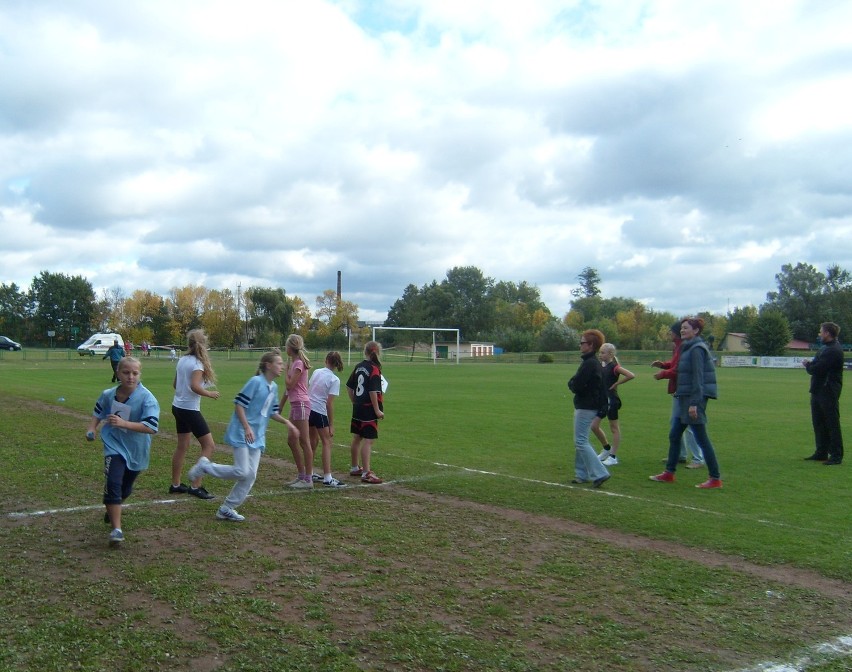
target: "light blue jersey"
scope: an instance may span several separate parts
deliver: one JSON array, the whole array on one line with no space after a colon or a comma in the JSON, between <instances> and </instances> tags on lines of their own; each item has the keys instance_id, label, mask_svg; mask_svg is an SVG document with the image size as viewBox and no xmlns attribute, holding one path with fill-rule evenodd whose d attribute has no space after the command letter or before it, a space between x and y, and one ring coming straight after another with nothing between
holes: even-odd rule
<instances>
[{"instance_id":1,"label":"light blue jersey","mask_svg":"<svg viewBox=\"0 0 852 672\"><path fill-rule=\"evenodd\" d=\"M250 379L244 386L234 399L234 404L244 407L247 420L254 433L255 439L253 443L247 443L244 429L235 411L225 432L224 440L228 445L236 447L243 446L263 452L265 448L265 436L269 418L279 412L278 395L278 388L276 382L269 382L264 375L260 374Z\"/></svg>"},{"instance_id":2,"label":"light blue jersey","mask_svg":"<svg viewBox=\"0 0 852 672\"><path fill-rule=\"evenodd\" d=\"M157 433L160 409L157 400L151 392L140 383L130 397L123 403L116 400L116 388L110 388L103 391L96 403L93 415L103 422L110 414L115 414L131 422L140 422ZM119 455L123 457L129 470L140 471L148 469L152 434L139 432L104 424L101 430L101 438L104 444L104 455Z\"/></svg>"}]
</instances>

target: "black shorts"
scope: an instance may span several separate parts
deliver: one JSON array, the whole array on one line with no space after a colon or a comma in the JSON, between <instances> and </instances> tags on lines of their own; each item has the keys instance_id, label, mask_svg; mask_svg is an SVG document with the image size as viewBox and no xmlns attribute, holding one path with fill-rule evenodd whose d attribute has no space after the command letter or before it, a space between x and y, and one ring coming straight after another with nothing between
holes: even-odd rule
<instances>
[{"instance_id":1,"label":"black shorts","mask_svg":"<svg viewBox=\"0 0 852 672\"><path fill-rule=\"evenodd\" d=\"M621 408L622 404L620 397L616 396L611 396L609 399L609 403L606 412L602 411L598 414L601 418L605 417L611 421L619 419L619 409Z\"/></svg>"},{"instance_id":2,"label":"black shorts","mask_svg":"<svg viewBox=\"0 0 852 672\"><path fill-rule=\"evenodd\" d=\"M377 420L360 420L353 418L351 421L350 432L365 439L378 439L378 425Z\"/></svg>"},{"instance_id":3,"label":"black shorts","mask_svg":"<svg viewBox=\"0 0 852 672\"><path fill-rule=\"evenodd\" d=\"M200 411L183 409L172 406L172 413L176 421L176 430L178 434L183 434L192 433L197 439L211 433L207 423Z\"/></svg>"},{"instance_id":4,"label":"black shorts","mask_svg":"<svg viewBox=\"0 0 852 672\"><path fill-rule=\"evenodd\" d=\"M327 415L321 414L317 412L312 410L310 413L308 421L310 427L314 427L319 429L323 429L329 427L330 425L329 419Z\"/></svg>"}]
</instances>

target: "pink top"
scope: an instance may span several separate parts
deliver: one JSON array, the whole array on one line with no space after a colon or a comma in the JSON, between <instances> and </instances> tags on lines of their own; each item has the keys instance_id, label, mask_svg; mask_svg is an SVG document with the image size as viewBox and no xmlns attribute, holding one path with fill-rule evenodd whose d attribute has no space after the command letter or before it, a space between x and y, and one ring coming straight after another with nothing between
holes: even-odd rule
<instances>
[{"instance_id":1,"label":"pink top","mask_svg":"<svg viewBox=\"0 0 852 672\"><path fill-rule=\"evenodd\" d=\"M288 372L288 377L293 375L294 370L299 372L295 383L292 388L288 390L287 396L290 403L297 402L309 402L308 385L308 372L303 361L297 357L290 365Z\"/></svg>"}]
</instances>

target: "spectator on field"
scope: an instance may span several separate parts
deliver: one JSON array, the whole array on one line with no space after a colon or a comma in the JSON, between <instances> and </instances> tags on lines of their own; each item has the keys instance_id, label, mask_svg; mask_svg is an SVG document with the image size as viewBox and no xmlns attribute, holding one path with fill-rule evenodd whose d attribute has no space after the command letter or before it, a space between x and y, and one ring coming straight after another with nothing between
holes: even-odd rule
<instances>
[{"instance_id":1,"label":"spectator on field","mask_svg":"<svg viewBox=\"0 0 852 672\"><path fill-rule=\"evenodd\" d=\"M844 363L843 351L838 338L841 328L833 322L825 322L821 326L818 338L822 346L814 358L803 360L802 364L810 376L810 400L812 423L815 439L815 452L805 459L820 461L829 466L841 465L843 457L843 443L840 422L839 399L841 394Z\"/></svg>"},{"instance_id":2,"label":"spectator on field","mask_svg":"<svg viewBox=\"0 0 852 672\"><path fill-rule=\"evenodd\" d=\"M289 433L298 431L293 424L279 413L277 384L273 381L280 376L284 368L284 362L278 350L274 349L263 355L256 373L243 387L234 399L234 411L224 436L224 441L233 448L233 466L212 462L202 455L197 463L187 473L191 482L205 474L235 482L230 492L215 514L217 519L233 522L242 522L246 518L235 510L247 499L257 477L260 460L266 446L266 431L270 419L286 425Z\"/></svg>"},{"instance_id":3,"label":"spectator on field","mask_svg":"<svg viewBox=\"0 0 852 672\"><path fill-rule=\"evenodd\" d=\"M347 381L346 385L349 398L352 403L352 417L350 425L350 432L353 436L350 448L351 463L350 476L361 476L361 482L367 484L380 484L384 481L373 472L371 465L371 451L373 443L378 437L378 421L384 418L381 352L381 345L375 341L369 341L364 347L364 359L354 368Z\"/></svg>"},{"instance_id":4,"label":"spectator on field","mask_svg":"<svg viewBox=\"0 0 852 672\"><path fill-rule=\"evenodd\" d=\"M297 467L298 477L288 485L294 489L313 489L313 454L310 443L309 420L311 407L308 391L308 381L310 362L305 351L303 338L297 334L291 334L286 340L286 352L289 362L285 380L285 389L280 402L281 410L289 400L290 405L289 420L299 430L297 434L288 434L288 443Z\"/></svg>"},{"instance_id":5,"label":"spectator on field","mask_svg":"<svg viewBox=\"0 0 852 672\"><path fill-rule=\"evenodd\" d=\"M575 452L575 478L571 481L578 484L591 481L596 489L612 476L596 454L590 442L590 435L592 423L606 403L606 392L603 385L602 367L596 356L605 339L603 333L598 330L587 330L582 333L580 340L581 363L576 373L568 382L569 389L574 393L573 402L574 409L573 424Z\"/></svg>"},{"instance_id":6,"label":"spectator on field","mask_svg":"<svg viewBox=\"0 0 852 672\"><path fill-rule=\"evenodd\" d=\"M680 330L681 322L679 321L672 325L669 332L673 345L672 359L666 361L656 360L650 365L662 370L654 374L654 378L658 380L664 379L668 380L668 394L672 395L672 410L669 427L678 412L678 402L675 394L677 387L677 373L681 343ZM693 430L691 426L682 435L680 452L678 462L686 465L686 468L693 469L703 468L705 464L703 453L696 442ZM691 456L691 461L687 464L687 453ZM662 461L667 463L667 458Z\"/></svg>"},{"instance_id":7,"label":"spectator on field","mask_svg":"<svg viewBox=\"0 0 852 672\"><path fill-rule=\"evenodd\" d=\"M309 418L310 442L315 464L316 460L316 451L321 441L322 445L321 459L323 474L313 479L322 482L324 486L336 488L346 486L332 475L331 460L332 440L334 436L334 400L340 393L340 381L334 370L340 372L343 368L342 358L338 352L332 351L326 355L324 367L318 369L311 375L308 387L310 402L310 414Z\"/></svg>"},{"instance_id":8,"label":"spectator on field","mask_svg":"<svg viewBox=\"0 0 852 672\"><path fill-rule=\"evenodd\" d=\"M678 405L677 415L673 418L669 435L669 454L664 472L648 477L652 480L662 482L673 482L680 453L682 436L688 427L692 427L697 443L701 448L708 468L709 478L695 487L706 489L722 487L719 467L714 449L706 430L707 417L706 412L708 400L717 398L717 385L713 355L701 335L705 321L700 318L687 318L682 321L680 333L682 341L678 366L675 397Z\"/></svg>"},{"instance_id":9,"label":"spectator on field","mask_svg":"<svg viewBox=\"0 0 852 672\"><path fill-rule=\"evenodd\" d=\"M176 421L177 445L172 457L172 478L168 493L187 493L201 499L210 499L214 497L201 485L202 481L200 477L187 485L181 482L182 471L191 440L191 436L195 436L201 447L201 455L211 459L215 448L215 443L208 425L201 412L201 397L219 399L220 392L208 388L216 385L216 376L209 357L207 346L207 337L203 329L193 329L187 333L188 352L178 360L173 385L175 392L172 405L172 413Z\"/></svg>"},{"instance_id":10,"label":"spectator on field","mask_svg":"<svg viewBox=\"0 0 852 672\"><path fill-rule=\"evenodd\" d=\"M113 546L124 541L122 526L122 502L128 498L138 475L149 466L151 438L158 431L159 405L153 394L141 384L141 363L134 357L123 357L117 365L118 386L104 390L96 402L86 435L87 440L94 441L99 423L105 422L100 434L104 445L104 466L105 482L103 494L103 503L106 508L105 521L113 527L108 539Z\"/></svg>"},{"instance_id":11,"label":"spectator on field","mask_svg":"<svg viewBox=\"0 0 852 672\"><path fill-rule=\"evenodd\" d=\"M113 372L111 382L118 382L117 371L118 365L122 358L125 357L125 352L123 347L119 345L118 341L115 339L113 344L107 351L102 359L106 359L109 358L111 366Z\"/></svg>"},{"instance_id":12,"label":"spectator on field","mask_svg":"<svg viewBox=\"0 0 852 672\"><path fill-rule=\"evenodd\" d=\"M616 347L610 343L605 343L600 347L599 356L602 366L603 384L607 394L607 407L599 411L592 423L592 431L601 442L603 449L597 456L606 467L618 465L617 452L620 446L621 436L619 417L619 411L622 404L617 388L635 378L634 374L620 365L616 356ZM608 442L604 431L600 426L604 417L608 418L610 430L612 435L612 444Z\"/></svg>"}]
</instances>

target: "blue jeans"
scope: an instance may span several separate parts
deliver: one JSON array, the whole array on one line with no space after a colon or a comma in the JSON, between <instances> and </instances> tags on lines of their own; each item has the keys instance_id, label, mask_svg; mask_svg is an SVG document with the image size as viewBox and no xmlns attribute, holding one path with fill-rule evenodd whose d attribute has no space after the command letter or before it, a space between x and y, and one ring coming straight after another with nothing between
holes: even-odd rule
<instances>
[{"instance_id":1,"label":"blue jeans","mask_svg":"<svg viewBox=\"0 0 852 672\"><path fill-rule=\"evenodd\" d=\"M593 481L608 476L609 472L599 459L590 441L591 423L597 415L596 410L575 409L574 414L575 471L576 479L582 481Z\"/></svg>"},{"instance_id":2,"label":"blue jeans","mask_svg":"<svg viewBox=\"0 0 852 672\"><path fill-rule=\"evenodd\" d=\"M672 419L669 437L670 443L666 471L675 473L680 453L682 437L687 428L691 429L698 445L702 449L710 479L720 479L720 471L714 448L707 433L705 424L684 424L678 416Z\"/></svg>"},{"instance_id":3,"label":"blue jeans","mask_svg":"<svg viewBox=\"0 0 852 672\"><path fill-rule=\"evenodd\" d=\"M685 460L687 457L687 449L692 456L692 461L697 462L704 463L704 456L702 450L697 444L695 439L694 432L689 425L689 429L683 433L681 442L680 459ZM679 412L679 403L677 397L673 397L672 415L670 421L674 421L677 417Z\"/></svg>"}]
</instances>

